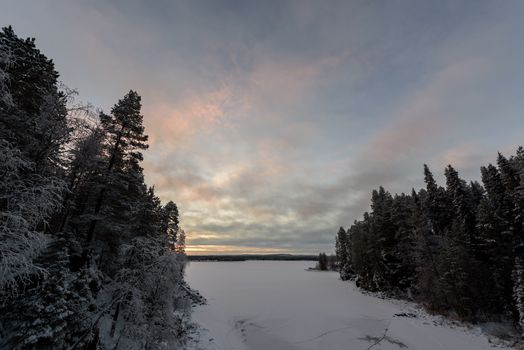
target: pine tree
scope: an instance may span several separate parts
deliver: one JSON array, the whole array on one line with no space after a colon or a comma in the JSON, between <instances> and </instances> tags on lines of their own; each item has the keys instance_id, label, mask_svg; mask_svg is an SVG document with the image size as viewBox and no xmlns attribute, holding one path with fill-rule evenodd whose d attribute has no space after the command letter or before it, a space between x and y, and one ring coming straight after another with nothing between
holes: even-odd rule
<instances>
[{"instance_id":1,"label":"pine tree","mask_svg":"<svg viewBox=\"0 0 524 350\"><path fill-rule=\"evenodd\" d=\"M186 235L184 230L180 229L179 229L176 236L177 236L175 252L179 255L181 256L185 256L186 242Z\"/></svg>"},{"instance_id":2,"label":"pine tree","mask_svg":"<svg viewBox=\"0 0 524 350\"><path fill-rule=\"evenodd\" d=\"M328 268L328 264L327 255L324 253L320 253L318 259L318 266L319 270L324 271L326 271Z\"/></svg>"},{"instance_id":3,"label":"pine tree","mask_svg":"<svg viewBox=\"0 0 524 350\"><path fill-rule=\"evenodd\" d=\"M6 142L0 139L0 172L3 176L0 180L0 248L0 296L4 293L10 294L17 292L17 285L21 282L27 281L34 273L42 272L33 262L45 248L49 240L43 233L42 227L54 212L60 209L64 187L63 182L53 177L49 178L32 173L33 163L23 158L22 153Z\"/></svg>"},{"instance_id":4,"label":"pine tree","mask_svg":"<svg viewBox=\"0 0 524 350\"><path fill-rule=\"evenodd\" d=\"M343 227L340 227L336 239L336 258L338 262L338 268L340 276L342 280L348 280L351 276L351 257L350 255L348 234L346 232Z\"/></svg>"},{"instance_id":5,"label":"pine tree","mask_svg":"<svg viewBox=\"0 0 524 350\"><path fill-rule=\"evenodd\" d=\"M433 311L456 314L462 318L474 321L492 319L502 316L513 316L523 329L523 271L524 241L522 209L524 205L524 147L519 147L516 155L507 158L499 154L497 160L498 168L490 164L481 168L483 186L476 182L465 183L451 165L445 169L446 189L438 185L428 167L424 165L424 179L427 187L418 191L412 190L411 195L400 194L393 197L381 187L371 193L371 213L364 213L362 220L355 220L345 236L340 229L336 242L336 248L339 259L343 254L341 241L346 237L351 237L351 261L357 286L369 290L406 295L417 300Z\"/></svg>"},{"instance_id":6,"label":"pine tree","mask_svg":"<svg viewBox=\"0 0 524 350\"><path fill-rule=\"evenodd\" d=\"M479 206L479 218L478 222L479 238L479 257L490 277L489 282L483 289L486 293L486 305L494 312L515 312L507 308L512 306L512 298L513 288L509 276L513 268L513 234L512 229L514 224L512 212L513 204L507 192L498 169L491 164L481 168L482 181L486 190L486 196Z\"/></svg>"},{"instance_id":7,"label":"pine tree","mask_svg":"<svg viewBox=\"0 0 524 350\"><path fill-rule=\"evenodd\" d=\"M449 164L445 171L448 195L452 202L454 209L454 219L458 220L457 225L460 226L459 231L454 239L459 241L463 245L470 251L475 237L475 225L476 227L474 212L470 202L471 194L464 180L460 179L456 170Z\"/></svg>"},{"instance_id":8,"label":"pine tree","mask_svg":"<svg viewBox=\"0 0 524 350\"><path fill-rule=\"evenodd\" d=\"M83 268L73 272L69 268L71 251L75 249L73 240L68 237L61 237L52 241L44 253L38 258L36 263L41 267L45 267L47 273L21 291L16 301L1 309L0 327L5 331L5 337L0 336L4 343L0 342L0 348L42 349L47 348L65 348L69 345L77 343L78 348L87 348L96 342L96 331L92 325L100 311L96 302L96 295L100 288L102 276L95 270Z\"/></svg>"},{"instance_id":9,"label":"pine tree","mask_svg":"<svg viewBox=\"0 0 524 350\"><path fill-rule=\"evenodd\" d=\"M391 210L392 214L392 229L395 230L394 245L392 249L392 258L390 262L391 280L390 282L393 288L403 293L408 291L414 285L415 273L415 241L413 235L413 228L411 218L414 203L412 197L402 193L403 194L394 196Z\"/></svg>"},{"instance_id":10,"label":"pine tree","mask_svg":"<svg viewBox=\"0 0 524 350\"><path fill-rule=\"evenodd\" d=\"M60 208L65 185L60 175L61 146L68 138L70 130L67 125L65 103L57 87L58 74L54 69L54 65L35 47L34 39L19 39L10 26L0 31L0 171L0 254L2 258L0 262L0 293L7 291L16 294L18 283L25 282L38 270L32 261L44 250L48 240L44 233L49 220Z\"/></svg>"},{"instance_id":11,"label":"pine tree","mask_svg":"<svg viewBox=\"0 0 524 350\"><path fill-rule=\"evenodd\" d=\"M168 238L168 244L173 251L175 250L177 239L177 235L179 228L179 214L177 205L174 202L170 201L163 207L163 219L162 223L163 225L162 230Z\"/></svg>"},{"instance_id":12,"label":"pine tree","mask_svg":"<svg viewBox=\"0 0 524 350\"><path fill-rule=\"evenodd\" d=\"M116 210L129 213L132 209L128 207L130 189L137 191L143 182L142 170L138 164L142 159L141 150L147 149L147 135L144 134L143 117L140 113L141 106L140 97L136 92L131 91L112 108L111 115L101 114L100 117L102 130L106 138L104 146L104 152L107 158L107 165L104 173L101 177L100 187L93 207L93 217L87 230L86 239L88 246L92 243L95 236L95 231L101 210L105 210L105 216L115 214ZM109 228L110 220L104 220L107 229L112 229L118 231L114 234L119 237L126 228L122 227L124 220L118 220ZM109 191L111 207L103 207ZM116 214L119 218L122 214Z\"/></svg>"},{"instance_id":13,"label":"pine tree","mask_svg":"<svg viewBox=\"0 0 524 350\"><path fill-rule=\"evenodd\" d=\"M423 189L416 193L413 189L412 194L413 202L410 219L414 244L415 275L415 285L416 299L422 303L431 310L438 310L442 312L446 307L447 302L446 297L442 292L441 281L441 273L439 262L439 255L443 246L443 240L442 236L435 234L434 225L428 215L428 191Z\"/></svg>"},{"instance_id":14,"label":"pine tree","mask_svg":"<svg viewBox=\"0 0 524 350\"><path fill-rule=\"evenodd\" d=\"M424 164L424 177L426 185L426 194L424 202L425 215L429 220L430 227L434 234L439 235L444 235L449 229L451 218L450 207L451 209L452 204L444 188L438 186L428 166Z\"/></svg>"},{"instance_id":15,"label":"pine tree","mask_svg":"<svg viewBox=\"0 0 524 350\"><path fill-rule=\"evenodd\" d=\"M179 226L178 207L171 201L164 207L152 188L145 184L141 166L142 152L147 146L140 111L140 97L132 91L116 104L109 115L101 114L99 126L67 116L68 92L59 92L55 67L36 47L33 39L20 40L9 27L0 31L0 174L0 326L0 348L105 349L119 345L124 348L183 348L190 304L187 287L183 280L185 261L185 235ZM87 252L95 248L92 263L86 265Z\"/></svg>"},{"instance_id":16,"label":"pine tree","mask_svg":"<svg viewBox=\"0 0 524 350\"><path fill-rule=\"evenodd\" d=\"M374 190L372 193L371 205L372 213L372 219L371 234L374 245L367 249L371 249L371 255L375 257L375 262L373 265L373 283L378 290L393 290L393 276L396 272L396 268L398 262L394 254L395 243L395 231L392 220L392 209L393 199L390 193L381 186L378 191Z\"/></svg>"},{"instance_id":17,"label":"pine tree","mask_svg":"<svg viewBox=\"0 0 524 350\"><path fill-rule=\"evenodd\" d=\"M513 289L515 304L517 310L518 320L521 330L524 335L524 264L521 257L517 257L515 260L515 265L513 273Z\"/></svg>"},{"instance_id":18,"label":"pine tree","mask_svg":"<svg viewBox=\"0 0 524 350\"><path fill-rule=\"evenodd\" d=\"M101 154L103 137L102 130L95 128L82 138L72 145L70 159L67 168L66 182L67 184L67 190L64 197L62 209L60 213L55 219L55 230L60 232L70 230L77 230L82 226L86 226L86 223L90 221L85 212L88 201L91 196L92 188L97 186L97 181L100 176L103 165L104 159ZM73 217L73 226L68 225Z\"/></svg>"},{"instance_id":19,"label":"pine tree","mask_svg":"<svg viewBox=\"0 0 524 350\"><path fill-rule=\"evenodd\" d=\"M475 217L472 209L469 205L469 198L468 189L465 181L459 178L457 171L450 166L448 166L445 171L447 187L447 192L452 202L454 210L452 224L451 228L446 240L446 248L441 255L441 263L446 265L446 272L442 277L443 287L448 295L448 301L455 310L463 317L472 317L473 307L473 303L477 298L477 294L479 290L475 284L477 280L474 275L474 271L478 271L478 265L474 258L473 243L475 239Z\"/></svg>"},{"instance_id":20,"label":"pine tree","mask_svg":"<svg viewBox=\"0 0 524 350\"><path fill-rule=\"evenodd\" d=\"M185 298L179 297L185 287L183 283L183 264L178 255L170 250L165 237L161 239L155 239L148 237L137 237L122 246L117 263L121 267L115 276L114 283L111 289L113 308L111 313L104 318L112 325L102 330L103 347L112 348L118 347L130 348L134 347L143 348L161 348L162 344L175 348L182 347L178 334L184 331L183 314L173 312L190 308L190 302Z\"/></svg>"},{"instance_id":21,"label":"pine tree","mask_svg":"<svg viewBox=\"0 0 524 350\"><path fill-rule=\"evenodd\" d=\"M57 171L57 166L62 163L61 154L62 146L68 141L71 130L67 122L66 98L64 94L58 90L58 74L54 68L54 63L45 56L36 48L34 39L22 39L17 36L11 27L5 27L0 32L0 56L9 58L0 61L0 76L3 76L9 94L0 98L0 138L6 141L21 152L22 156L33 165L33 171L40 173L53 173Z\"/></svg>"},{"instance_id":22,"label":"pine tree","mask_svg":"<svg viewBox=\"0 0 524 350\"><path fill-rule=\"evenodd\" d=\"M355 283L361 287L370 290L376 290L375 280L374 278L376 269L377 251L373 246L372 229L372 216L367 212L365 212L362 221L355 220L354 224L349 229L349 234L352 239L352 251L351 249L352 265L353 269L356 275Z\"/></svg>"}]
</instances>

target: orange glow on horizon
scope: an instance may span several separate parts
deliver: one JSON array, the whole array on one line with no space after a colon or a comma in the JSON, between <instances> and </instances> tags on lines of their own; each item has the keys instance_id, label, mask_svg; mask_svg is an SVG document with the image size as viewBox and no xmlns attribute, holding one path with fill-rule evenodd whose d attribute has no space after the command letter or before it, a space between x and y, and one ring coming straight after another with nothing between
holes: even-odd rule
<instances>
[{"instance_id":1,"label":"orange glow on horizon","mask_svg":"<svg viewBox=\"0 0 524 350\"><path fill-rule=\"evenodd\" d=\"M284 254L291 253L290 251L282 248L265 248L249 246L241 246L219 245L186 245L186 253L189 255L217 255L240 254Z\"/></svg>"}]
</instances>

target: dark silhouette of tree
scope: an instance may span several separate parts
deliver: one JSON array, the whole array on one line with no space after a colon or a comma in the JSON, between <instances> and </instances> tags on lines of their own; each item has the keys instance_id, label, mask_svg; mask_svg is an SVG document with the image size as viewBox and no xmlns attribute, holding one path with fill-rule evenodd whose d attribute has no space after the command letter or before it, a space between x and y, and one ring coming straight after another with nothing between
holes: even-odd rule
<instances>
[{"instance_id":1,"label":"dark silhouette of tree","mask_svg":"<svg viewBox=\"0 0 524 350\"><path fill-rule=\"evenodd\" d=\"M357 286L373 291L379 291L415 299L434 311L442 313L454 313L465 319L474 321L478 320L495 319L501 316L512 318L524 328L524 238L522 222L524 210L524 149L520 146L515 155L507 158L499 153L496 166L490 165L481 168L482 184L475 182L466 183L451 165L445 168L446 188L437 184L428 166L424 164L424 179L426 187L418 191L413 189L410 195L402 194L393 196L381 187L371 193L371 211L355 222L346 230L340 228L336 238L336 251L341 277L351 270L354 275Z\"/></svg>"},{"instance_id":2,"label":"dark silhouette of tree","mask_svg":"<svg viewBox=\"0 0 524 350\"><path fill-rule=\"evenodd\" d=\"M146 186L141 165L142 151L148 147L141 112L141 97L132 90L112 108L110 116L102 113L92 120L81 120L68 114L69 92L61 90L53 63L36 48L34 39L20 39L9 26L0 31L0 315L0 348L35 349L83 349L134 348L133 343L149 349L162 347L183 348L186 331L183 315L189 313L191 292L183 280L185 235L179 226L178 208L172 201L163 206L153 187Z\"/></svg>"},{"instance_id":3,"label":"dark silhouette of tree","mask_svg":"<svg viewBox=\"0 0 524 350\"><path fill-rule=\"evenodd\" d=\"M318 267L321 271L325 271L328 270L328 259L326 254L325 253L321 253L319 254L318 263Z\"/></svg>"}]
</instances>

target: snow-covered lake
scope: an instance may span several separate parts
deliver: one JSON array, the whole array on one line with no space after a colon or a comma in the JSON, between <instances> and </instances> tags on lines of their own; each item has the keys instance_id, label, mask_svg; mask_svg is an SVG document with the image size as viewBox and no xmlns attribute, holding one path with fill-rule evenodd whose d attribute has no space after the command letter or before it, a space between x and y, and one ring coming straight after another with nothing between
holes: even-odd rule
<instances>
[{"instance_id":1,"label":"snow-covered lake","mask_svg":"<svg viewBox=\"0 0 524 350\"><path fill-rule=\"evenodd\" d=\"M409 303L393 300L385 300L361 293L352 283L340 281L336 272L305 271L315 262L248 261L244 262L192 262L187 271L187 279L191 286L199 290L209 303L195 308L194 320L208 330L202 333L205 349L234 350L241 349L245 350L332 349L363 350L367 349L396 350L400 349L423 350L480 350L493 348L487 337L476 328L452 327L435 322L438 318L427 315Z\"/></svg>"}]
</instances>

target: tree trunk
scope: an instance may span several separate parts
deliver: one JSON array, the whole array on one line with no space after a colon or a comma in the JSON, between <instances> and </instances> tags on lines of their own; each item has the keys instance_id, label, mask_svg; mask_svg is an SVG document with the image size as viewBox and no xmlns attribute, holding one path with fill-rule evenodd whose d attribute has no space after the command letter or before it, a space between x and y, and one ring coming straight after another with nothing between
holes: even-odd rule
<instances>
[{"instance_id":1,"label":"tree trunk","mask_svg":"<svg viewBox=\"0 0 524 350\"><path fill-rule=\"evenodd\" d=\"M95 218L91 222L88 231L86 239L86 249L84 252L87 257L88 253L89 246L94 239L94 234L97 221L96 217L99 213L105 196L106 189L104 186L100 191L96 203L94 214ZM111 156L107 170L108 176L111 172L113 167L116 160L116 154L120 146L121 141L123 134L124 126L122 126L117 138L115 145L111 153Z\"/></svg>"},{"instance_id":2,"label":"tree trunk","mask_svg":"<svg viewBox=\"0 0 524 350\"><path fill-rule=\"evenodd\" d=\"M115 312L113 316L111 329L110 332L110 337L114 337L115 332L116 330L116 326L119 315L120 307L121 303L119 302L118 301Z\"/></svg>"}]
</instances>

